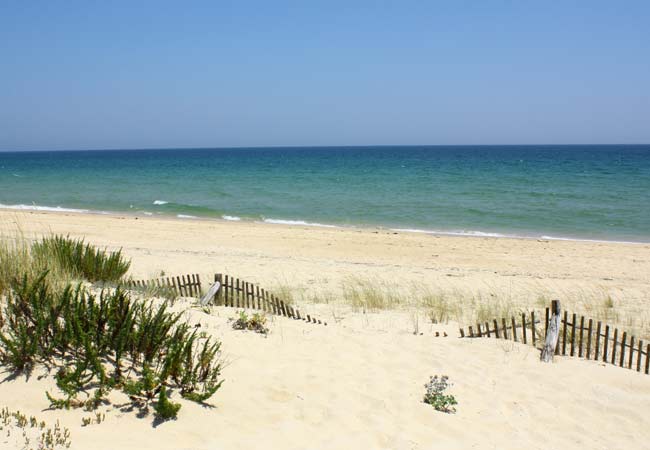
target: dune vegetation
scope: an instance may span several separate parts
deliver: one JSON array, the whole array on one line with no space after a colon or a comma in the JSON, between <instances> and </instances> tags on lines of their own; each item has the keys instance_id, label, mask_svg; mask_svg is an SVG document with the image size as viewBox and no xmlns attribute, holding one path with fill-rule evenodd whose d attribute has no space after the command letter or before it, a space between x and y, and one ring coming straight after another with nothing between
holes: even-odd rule
<instances>
[{"instance_id":1,"label":"dune vegetation","mask_svg":"<svg viewBox=\"0 0 650 450\"><path fill-rule=\"evenodd\" d=\"M83 407L89 411L109 402L111 391L118 390L127 396L135 407L145 414L152 406L159 421L175 418L181 404L172 402L171 396L176 394L188 400L204 403L221 387L220 342L206 336L181 318L181 314L169 312L166 302L131 297L131 293L121 286L130 264L119 251L110 252L64 236L49 236L30 244L24 239L2 239L0 246L0 362L6 370L15 374L30 374L37 367L44 367L56 380L57 392L46 392L51 408Z\"/></svg>"}]
</instances>

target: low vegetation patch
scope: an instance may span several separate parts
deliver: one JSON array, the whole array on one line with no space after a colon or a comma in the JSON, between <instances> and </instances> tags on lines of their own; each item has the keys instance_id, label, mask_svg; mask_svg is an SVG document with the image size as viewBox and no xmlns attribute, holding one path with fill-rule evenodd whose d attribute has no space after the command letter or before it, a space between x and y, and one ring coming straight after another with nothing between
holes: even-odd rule
<instances>
[{"instance_id":1,"label":"low vegetation patch","mask_svg":"<svg viewBox=\"0 0 650 450\"><path fill-rule=\"evenodd\" d=\"M99 249L92 245L85 243L83 239L73 239L59 235L54 235L42 239L33 244L32 251L36 257L57 264L66 272L77 278L93 282L118 282L126 273L130 266L130 261L125 260L120 250L115 252L110 252Z\"/></svg>"},{"instance_id":2,"label":"low vegetation patch","mask_svg":"<svg viewBox=\"0 0 650 450\"><path fill-rule=\"evenodd\" d=\"M29 372L39 363L55 372L59 393L46 393L53 408L85 407L89 411L108 401L107 396L114 389L119 389L128 395L135 405L147 410L150 403L154 402L159 418L166 419L174 417L180 407L169 407L168 388L189 400L202 402L210 398L221 386L220 374L222 366L218 358L221 343L197 333L196 329L180 320L181 315L169 312L165 304L157 306L150 302L133 302L128 293L120 289L103 289L99 295L88 291L80 284L69 284L61 289L54 289L46 282L47 272L32 280L24 275L21 281L15 281L0 309L0 362L16 372Z\"/></svg>"},{"instance_id":3,"label":"low vegetation patch","mask_svg":"<svg viewBox=\"0 0 650 450\"><path fill-rule=\"evenodd\" d=\"M54 427L48 427L44 421L39 421L33 416L28 417L19 411L12 411L7 408L3 408L0 412L0 444L8 444L12 447L26 449L51 450L69 448L71 444L70 435L70 431L66 428L62 428L57 421Z\"/></svg>"},{"instance_id":4,"label":"low vegetation patch","mask_svg":"<svg viewBox=\"0 0 650 450\"><path fill-rule=\"evenodd\" d=\"M445 392L452 384L448 381L448 377L444 375L440 377L437 375L431 377L429 382L425 384L426 392L424 398L424 403L430 404L438 411L449 413L454 413L456 410L454 406L457 405L457 401L453 395L447 394Z\"/></svg>"},{"instance_id":5,"label":"low vegetation patch","mask_svg":"<svg viewBox=\"0 0 650 450\"><path fill-rule=\"evenodd\" d=\"M237 319L231 319L233 322L233 329L240 330L247 330L266 335L268 334L269 330L266 326L267 319L265 315L259 313L255 313L251 316L248 316L245 311L240 311Z\"/></svg>"},{"instance_id":6,"label":"low vegetation patch","mask_svg":"<svg viewBox=\"0 0 650 450\"><path fill-rule=\"evenodd\" d=\"M0 295L7 292L15 279L25 276L30 280L34 280L44 272L48 271L47 282L52 285L64 285L75 280L84 280L92 282L117 283L122 280L130 265L130 261L126 260L120 251L114 252L99 249L83 241L57 235L45 237L33 243L20 234L12 237L0 236Z\"/></svg>"}]
</instances>

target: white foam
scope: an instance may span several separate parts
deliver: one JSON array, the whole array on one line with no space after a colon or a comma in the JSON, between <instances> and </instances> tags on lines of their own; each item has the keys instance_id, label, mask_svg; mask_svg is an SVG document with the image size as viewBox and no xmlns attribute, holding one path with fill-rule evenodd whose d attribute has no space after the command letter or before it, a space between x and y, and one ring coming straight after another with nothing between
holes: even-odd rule
<instances>
[{"instance_id":1,"label":"white foam","mask_svg":"<svg viewBox=\"0 0 650 450\"><path fill-rule=\"evenodd\" d=\"M175 217L183 219L196 219L198 218L197 216L187 215L179 214Z\"/></svg>"},{"instance_id":2,"label":"white foam","mask_svg":"<svg viewBox=\"0 0 650 450\"><path fill-rule=\"evenodd\" d=\"M224 215L223 214L222 219L230 221L241 221L241 218L237 216Z\"/></svg>"},{"instance_id":3,"label":"white foam","mask_svg":"<svg viewBox=\"0 0 650 450\"><path fill-rule=\"evenodd\" d=\"M153 205L164 205L169 203L168 201L160 200L155 200L153 203Z\"/></svg>"},{"instance_id":4,"label":"white foam","mask_svg":"<svg viewBox=\"0 0 650 450\"><path fill-rule=\"evenodd\" d=\"M148 216L152 216L153 214L152 212L144 211L143 210L143 214Z\"/></svg>"},{"instance_id":5,"label":"white foam","mask_svg":"<svg viewBox=\"0 0 650 450\"><path fill-rule=\"evenodd\" d=\"M91 211L84 209L65 208L58 206L54 207L33 205L26 205L22 204L14 205L8 205L0 204L0 208L5 209L25 210L40 211L62 212L81 213L87 213Z\"/></svg>"},{"instance_id":6,"label":"white foam","mask_svg":"<svg viewBox=\"0 0 650 450\"><path fill-rule=\"evenodd\" d=\"M465 236L484 237L522 237L524 236L511 235L496 233L476 231L469 230L465 231L446 231L434 230L416 229L398 228L394 228L393 231L430 234L437 235Z\"/></svg>"},{"instance_id":7,"label":"white foam","mask_svg":"<svg viewBox=\"0 0 650 450\"><path fill-rule=\"evenodd\" d=\"M560 237L543 235L539 238L547 240L568 241L590 242L597 243L610 243L631 244L644 244L644 242L625 241L605 240L585 239L565 237Z\"/></svg>"},{"instance_id":8,"label":"white foam","mask_svg":"<svg viewBox=\"0 0 650 450\"><path fill-rule=\"evenodd\" d=\"M308 222L300 220L292 220L274 219L271 218L267 219L263 219L263 222L272 224L276 224L306 226L322 227L331 228L338 228L337 226L333 225L324 224Z\"/></svg>"}]
</instances>

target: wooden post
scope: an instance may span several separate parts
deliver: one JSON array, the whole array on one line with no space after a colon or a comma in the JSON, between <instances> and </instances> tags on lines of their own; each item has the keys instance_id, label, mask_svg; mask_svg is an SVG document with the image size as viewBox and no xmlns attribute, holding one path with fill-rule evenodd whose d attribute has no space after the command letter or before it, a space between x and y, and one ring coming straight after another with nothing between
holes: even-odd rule
<instances>
[{"instance_id":1,"label":"wooden post","mask_svg":"<svg viewBox=\"0 0 650 450\"><path fill-rule=\"evenodd\" d=\"M477 323L478 337L480 337L482 336L482 332L480 322L478 325Z\"/></svg>"},{"instance_id":2,"label":"wooden post","mask_svg":"<svg viewBox=\"0 0 650 450\"><path fill-rule=\"evenodd\" d=\"M643 340L639 340L637 354L637 372L640 372L641 370L641 363L642 357L643 351L642 353L643 347Z\"/></svg>"},{"instance_id":3,"label":"wooden post","mask_svg":"<svg viewBox=\"0 0 650 450\"><path fill-rule=\"evenodd\" d=\"M176 282L177 287L178 295L182 297L184 294L182 287L182 284L180 276L177 276L176 278L177 284Z\"/></svg>"},{"instance_id":4,"label":"wooden post","mask_svg":"<svg viewBox=\"0 0 650 450\"><path fill-rule=\"evenodd\" d=\"M645 370L645 374L648 375L650 371L650 343L648 343L646 349L646 359Z\"/></svg>"},{"instance_id":5,"label":"wooden post","mask_svg":"<svg viewBox=\"0 0 650 450\"><path fill-rule=\"evenodd\" d=\"M496 319L494 319L493 324L494 324L495 336L497 339L500 338L500 335L498 327L498 323Z\"/></svg>"},{"instance_id":6,"label":"wooden post","mask_svg":"<svg viewBox=\"0 0 650 450\"><path fill-rule=\"evenodd\" d=\"M589 319L588 330L587 345L586 354L586 358L589 359L591 358L591 344L592 340L593 324L593 319Z\"/></svg>"},{"instance_id":7,"label":"wooden post","mask_svg":"<svg viewBox=\"0 0 650 450\"><path fill-rule=\"evenodd\" d=\"M560 300L553 300L551 308L553 313L550 319L547 323L548 327L545 344L540 357L541 361L546 362L552 361L553 355L556 349L559 336L560 318ZM548 315L548 308L547 313Z\"/></svg>"},{"instance_id":8,"label":"wooden post","mask_svg":"<svg viewBox=\"0 0 650 450\"><path fill-rule=\"evenodd\" d=\"M613 343L612 354L611 363L615 365L616 363L616 349L618 333L618 329L616 328L615 327L613 339Z\"/></svg>"},{"instance_id":9,"label":"wooden post","mask_svg":"<svg viewBox=\"0 0 650 450\"><path fill-rule=\"evenodd\" d=\"M522 333L523 343L526 344L527 344L527 339L526 320L526 314L524 313L522 313ZM513 335L515 339L516 341L516 335ZM534 323L533 326L534 328Z\"/></svg>"},{"instance_id":10,"label":"wooden post","mask_svg":"<svg viewBox=\"0 0 650 450\"><path fill-rule=\"evenodd\" d=\"M489 323L487 321L485 324L486 329L487 337L491 337L491 331L489 327Z\"/></svg>"},{"instance_id":11,"label":"wooden post","mask_svg":"<svg viewBox=\"0 0 650 450\"><path fill-rule=\"evenodd\" d=\"M462 338L466 337L465 336L463 328L459 328L460 337Z\"/></svg>"},{"instance_id":12,"label":"wooden post","mask_svg":"<svg viewBox=\"0 0 650 450\"><path fill-rule=\"evenodd\" d=\"M579 357L583 357L583 341L584 321L585 321L584 316L581 316L580 326L579 339L579 344L578 355Z\"/></svg>"},{"instance_id":13,"label":"wooden post","mask_svg":"<svg viewBox=\"0 0 650 450\"><path fill-rule=\"evenodd\" d=\"M634 347L635 341L635 337L633 336L631 336L630 343L630 350L628 366L629 369L632 369L633 361Z\"/></svg>"},{"instance_id":14,"label":"wooden post","mask_svg":"<svg viewBox=\"0 0 650 450\"><path fill-rule=\"evenodd\" d=\"M621 347L620 363L619 364L620 367L624 367L626 346L627 338L627 333L625 330L623 333Z\"/></svg>"},{"instance_id":15,"label":"wooden post","mask_svg":"<svg viewBox=\"0 0 650 450\"><path fill-rule=\"evenodd\" d=\"M532 343L534 347L536 343L536 339L535 320L535 315L534 311L531 311L531 325Z\"/></svg>"},{"instance_id":16,"label":"wooden post","mask_svg":"<svg viewBox=\"0 0 650 450\"><path fill-rule=\"evenodd\" d=\"M473 328L472 326L469 326L469 335L472 339L474 337Z\"/></svg>"},{"instance_id":17,"label":"wooden post","mask_svg":"<svg viewBox=\"0 0 650 450\"><path fill-rule=\"evenodd\" d=\"M576 353L574 352L576 341L576 323L578 320L576 316L576 313L573 313L573 316L571 322L571 356L572 356Z\"/></svg>"},{"instance_id":18,"label":"wooden post","mask_svg":"<svg viewBox=\"0 0 650 450\"><path fill-rule=\"evenodd\" d=\"M563 331L563 335L562 342L563 340L562 347L562 355L566 355L566 340L568 321L568 312L566 311L564 312Z\"/></svg>"},{"instance_id":19,"label":"wooden post","mask_svg":"<svg viewBox=\"0 0 650 450\"><path fill-rule=\"evenodd\" d=\"M508 334L507 330L506 319L504 318L502 318L502 323L503 339L508 339Z\"/></svg>"},{"instance_id":20,"label":"wooden post","mask_svg":"<svg viewBox=\"0 0 650 450\"><path fill-rule=\"evenodd\" d=\"M604 342L603 353L603 357L602 361L607 363L608 354L609 334L609 329L610 329L609 325L606 325L605 331Z\"/></svg>"},{"instance_id":21,"label":"wooden post","mask_svg":"<svg viewBox=\"0 0 650 450\"><path fill-rule=\"evenodd\" d=\"M517 337L516 328L516 321L514 317L515 316L511 317L512 330L512 334L511 334L514 341L516 342L518 341Z\"/></svg>"}]
</instances>

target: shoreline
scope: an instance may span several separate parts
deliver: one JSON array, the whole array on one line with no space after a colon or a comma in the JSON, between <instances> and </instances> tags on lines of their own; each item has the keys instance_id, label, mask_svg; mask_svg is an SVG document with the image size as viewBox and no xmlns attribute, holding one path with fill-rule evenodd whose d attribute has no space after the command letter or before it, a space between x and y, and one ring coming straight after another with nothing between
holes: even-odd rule
<instances>
[{"instance_id":1,"label":"shoreline","mask_svg":"<svg viewBox=\"0 0 650 450\"><path fill-rule=\"evenodd\" d=\"M379 225L347 225L325 224L296 219L280 219L266 218L262 220L243 218L237 216L223 215L219 217L207 217L179 214L174 215L161 213L134 212L130 211L120 212L76 208L40 206L36 205L6 205L0 203L0 211L5 211L18 213L73 214L103 216L127 216L145 220L150 219L161 219L166 220L238 223L251 223L263 225L270 225L292 227L300 227L353 230L373 230L434 236L480 238L533 240L620 244L646 245L650 243L650 239L646 241L634 241L584 238L553 236L545 234L535 235L522 235L503 233L476 231L457 231L433 230L413 228L390 227Z\"/></svg>"}]
</instances>

